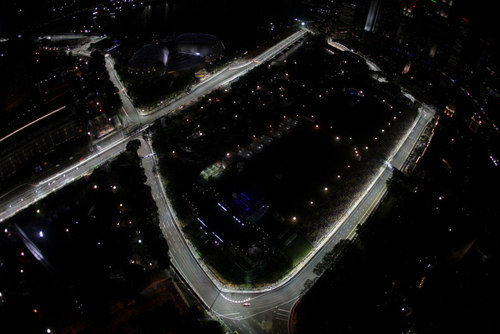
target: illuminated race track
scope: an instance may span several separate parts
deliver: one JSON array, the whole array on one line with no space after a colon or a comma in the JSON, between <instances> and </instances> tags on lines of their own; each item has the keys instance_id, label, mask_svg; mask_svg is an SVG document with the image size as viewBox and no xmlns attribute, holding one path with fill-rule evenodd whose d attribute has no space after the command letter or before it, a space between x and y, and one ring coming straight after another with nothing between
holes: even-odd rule
<instances>
[{"instance_id":1,"label":"illuminated race track","mask_svg":"<svg viewBox=\"0 0 500 334\"><path fill-rule=\"evenodd\" d=\"M208 93L225 85L230 81L234 81L258 65L250 60L240 60L236 62L239 66L233 68L229 66L213 75L211 79L201 83L184 96L147 115L141 115L133 106L114 70L110 58L106 57L106 67L110 73L110 79L118 89L123 103L123 119L127 119L127 128L108 135L94 146L94 151L86 157L51 176L34 184L25 184L0 195L0 222L4 221L13 215L53 192L115 157L120 153L125 150L126 144L129 140L139 137L144 130L155 121L160 118L173 113L194 102ZM280 52L304 37L306 33L304 30L299 30L266 50L258 57L264 61L271 59ZM81 53L85 54L89 51L83 50Z\"/></svg>"},{"instance_id":2,"label":"illuminated race track","mask_svg":"<svg viewBox=\"0 0 500 334\"><path fill-rule=\"evenodd\" d=\"M313 271L316 266L323 258L340 240L353 237L357 226L366 220L386 193L386 183L392 174L392 168L403 169L408 158L422 133L434 116L434 112L424 106L419 111L419 115L409 127L405 134L396 144L386 163L380 167L361 195L353 204L346 214L333 225L331 230L305 260L300 264L283 280L264 289L242 290L237 288L223 287L204 265L182 233L168 199L160 177L152 171L158 170L158 162L150 144L142 140L143 164L147 177L147 183L151 186L154 199L158 206L162 232L168 241L172 263L176 269L209 311L225 323L231 330L240 333L259 333L266 332L262 326L263 323L272 323L272 333L287 333L290 310L306 290L305 285L319 278ZM249 303L250 307L245 307L242 303Z\"/></svg>"},{"instance_id":3,"label":"illuminated race track","mask_svg":"<svg viewBox=\"0 0 500 334\"><path fill-rule=\"evenodd\" d=\"M208 93L230 83L245 74L253 68L273 58L282 51L299 40L305 35L305 31L301 30L276 44L252 60L238 60L191 89L190 93L146 115L139 114L131 103L113 68L112 60L106 56L106 63L112 82L119 88L121 98L124 103L123 112L128 128L110 135L95 145L94 152L82 160L38 183L21 186L0 197L0 221L4 221L19 211L94 169L124 151L127 143L133 139L141 139L141 146L139 152L147 178L147 184L152 188L152 196L158 207L161 230L168 242L171 261L176 270L211 314L221 320L231 330L240 333L261 333L265 332L288 333L289 314L296 302L318 277L313 271L316 266L323 258L340 240L352 237L357 226L365 221L386 193L386 182L391 176L393 167L402 169L424 130L434 116L434 111L424 105L420 109L417 117L394 147L385 164L376 172L359 197L354 202L343 217L334 222L330 231L304 260L288 275L278 282L263 288L246 290L225 286L215 278L205 266L181 231L164 189L161 177L155 171L159 170L157 159L149 143L142 138L143 131L157 119L177 111ZM250 303L247 307L243 303Z\"/></svg>"}]
</instances>

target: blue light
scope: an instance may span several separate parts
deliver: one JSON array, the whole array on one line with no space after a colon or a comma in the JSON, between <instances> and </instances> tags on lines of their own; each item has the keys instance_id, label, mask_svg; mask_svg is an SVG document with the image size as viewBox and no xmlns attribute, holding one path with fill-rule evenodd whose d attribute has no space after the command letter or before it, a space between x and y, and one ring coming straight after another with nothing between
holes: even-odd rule
<instances>
[{"instance_id":1,"label":"blue light","mask_svg":"<svg viewBox=\"0 0 500 334\"><path fill-rule=\"evenodd\" d=\"M224 206L219 203L217 203L219 207L221 207L226 213L227 211L227 210Z\"/></svg>"},{"instance_id":2,"label":"blue light","mask_svg":"<svg viewBox=\"0 0 500 334\"><path fill-rule=\"evenodd\" d=\"M207 227L207 225L199 218L196 219L204 226Z\"/></svg>"}]
</instances>

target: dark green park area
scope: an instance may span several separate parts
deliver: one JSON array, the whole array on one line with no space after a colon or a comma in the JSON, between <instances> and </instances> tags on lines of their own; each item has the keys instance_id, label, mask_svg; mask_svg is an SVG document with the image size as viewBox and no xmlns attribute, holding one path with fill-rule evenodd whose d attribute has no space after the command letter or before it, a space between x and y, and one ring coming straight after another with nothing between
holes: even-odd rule
<instances>
[{"instance_id":1,"label":"dark green park area","mask_svg":"<svg viewBox=\"0 0 500 334\"><path fill-rule=\"evenodd\" d=\"M278 280L294 266L332 225L378 169L416 115L415 107L407 103L397 86L375 80L364 60L360 56L334 51L321 37L309 36L300 48L289 54L285 52L269 64L260 66L229 87L215 91L183 111L155 125L154 147L160 158L161 172L182 225L206 262L227 283L247 284L253 286Z\"/></svg>"}]
</instances>

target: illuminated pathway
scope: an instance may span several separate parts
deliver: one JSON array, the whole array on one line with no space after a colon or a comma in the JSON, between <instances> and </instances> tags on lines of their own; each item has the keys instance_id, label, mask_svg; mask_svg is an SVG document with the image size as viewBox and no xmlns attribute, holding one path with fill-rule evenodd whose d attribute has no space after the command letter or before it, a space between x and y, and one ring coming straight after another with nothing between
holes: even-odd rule
<instances>
[{"instance_id":1,"label":"illuminated pathway","mask_svg":"<svg viewBox=\"0 0 500 334\"><path fill-rule=\"evenodd\" d=\"M165 192L161 178L153 172L158 169L156 156L147 142L142 139L142 132L155 120L179 109L211 91L235 80L256 66L273 58L280 52L302 38L306 32L302 30L293 34L250 61L238 61L225 68L191 90L190 94L185 95L148 115L140 115L131 104L124 104L124 111L129 127L108 137L95 147L95 152L83 160L37 184L24 185L0 197L0 222L37 201L116 156L125 149L126 143L132 139L141 139L139 154L143 157L142 162L153 197L158 207L161 229L168 242L172 264L212 315L222 320L227 327L239 333L261 333L265 332L288 333L289 314L296 302L318 277L313 271L316 266L323 258L340 240L352 237L357 226L365 221L386 193L386 182L391 177L393 167L403 169L409 156L424 130L434 116L434 111L424 105L419 109L418 116L395 146L387 161L375 174L360 197L356 199L345 215L332 224L331 230L299 265L288 275L278 282L263 288L246 290L225 286L217 280L198 258L195 252L178 227L176 218ZM116 86L121 85L115 73L110 72L111 79ZM122 100L130 102L124 89L120 93ZM107 68L112 68L111 60L107 60ZM243 306L245 302L251 303L248 307Z\"/></svg>"},{"instance_id":2,"label":"illuminated pathway","mask_svg":"<svg viewBox=\"0 0 500 334\"><path fill-rule=\"evenodd\" d=\"M214 74L211 79L203 82L198 85L189 93L171 102L147 115L142 115L134 108L114 71L110 57L106 57L106 67L110 73L111 80L120 91L120 96L123 102L122 118L127 120L127 127L108 135L95 146L93 152L86 157L63 170L35 184L23 184L14 189L0 195L0 223L44 197L94 169L109 160L115 157L125 150L126 143L130 140L140 137L143 131L156 120L179 110L183 107L193 103L201 97L222 86L228 84L228 81L234 81L258 65L248 60L239 60L235 62L239 66L233 67L229 66ZM263 52L259 57L263 62L273 58L280 52L304 37L307 31L299 30ZM81 53L86 53L87 49L81 49ZM96 36L93 40L100 38Z\"/></svg>"},{"instance_id":3,"label":"illuminated pathway","mask_svg":"<svg viewBox=\"0 0 500 334\"><path fill-rule=\"evenodd\" d=\"M286 277L279 282L264 288L245 290L223 286L204 265L182 233L163 187L161 178L152 171L158 169L156 157L149 144L142 140L143 166L147 176L147 183L151 186L154 199L158 206L162 232L168 241L173 265L210 312L221 320L232 330L241 333L259 333L271 331L277 333L287 333L290 312L296 302L306 290L304 285L314 281L319 277L312 271L323 258L340 240L353 237L357 226L366 220L386 193L386 183L392 174L392 168L403 169L409 156L424 130L434 116L434 111L423 105L417 117L393 149L385 164L381 166L371 181L367 184L364 192L353 204L343 217L334 223L331 230L311 253ZM249 307L243 306L246 302L250 303Z\"/></svg>"}]
</instances>

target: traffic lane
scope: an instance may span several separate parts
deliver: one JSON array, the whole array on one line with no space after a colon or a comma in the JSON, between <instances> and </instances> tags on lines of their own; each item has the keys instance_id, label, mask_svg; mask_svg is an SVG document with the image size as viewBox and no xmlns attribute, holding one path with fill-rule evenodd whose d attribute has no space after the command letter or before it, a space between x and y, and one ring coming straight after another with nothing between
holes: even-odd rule
<instances>
[{"instance_id":1,"label":"traffic lane","mask_svg":"<svg viewBox=\"0 0 500 334\"><path fill-rule=\"evenodd\" d=\"M302 271L283 288L283 291L274 291L281 294L281 301L287 298L282 296L291 296L298 291L303 288L303 284L309 279L313 280L317 276L312 272L314 268L323 258L326 253L330 250L341 240L347 237L354 231L358 224L364 222L369 216L386 191L386 183L392 175L391 171L387 167L375 185L360 204L360 209L354 211L329 241L305 267ZM398 160L406 160L403 155L407 156L411 151L408 147L413 147L428 122L428 116L427 121L424 119L420 121L414 129L413 134L409 136L401 148L403 153Z\"/></svg>"},{"instance_id":2,"label":"traffic lane","mask_svg":"<svg viewBox=\"0 0 500 334\"><path fill-rule=\"evenodd\" d=\"M162 231L168 242L171 255L172 263L181 275L200 298L206 305L209 309L213 303L219 299L219 292L217 288L205 273L191 253L176 225L172 214L168 206L166 198L163 195L163 189L160 179L154 175L153 170L156 161L153 155L143 160L143 164L148 178L148 183L152 189L152 193L156 194L154 197L158 206ZM227 304L222 307L227 310ZM149 155L153 151L149 150Z\"/></svg>"},{"instance_id":3,"label":"traffic lane","mask_svg":"<svg viewBox=\"0 0 500 334\"><path fill-rule=\"evenodd\" d=\"M345 239L352 230L367 213L373 209L373 203L377 196L380 192L381 186L385 186L385 181L389 172L379 179L379 183L374 186L369 193L359 205L359 209L354 212L337 231L330 240L303 268L295 277L282 286L272 291L253 296L250 302L250 307L245 308L240 304L232 304L223 299L219 299L214 306L214 310L221 314L227 313L231 314L231 311L237 312L240 317L239 321L247 319L266 312L271 311L277 308L286 309L291 309L296 301L304 290L304 285L307 280L313 280L318 277L313 271L317 264L323 260L324 255L333 249L333 248L340 240ZM233 294L230 296L234 298L239 296L244 297L249 295ZM234 320L235 316L232 315L228 317Z\"/></svg>"},{"instance_id":4,"label":"traffic lane","mask_svg":"<svg viewBox=\"0 0 500 334\"><path fill-rule=\"evenodd\" d=\"M148 122L153 122L157 119L162 117L168 114L172 113L180 108L189 104L195 101L201 97L218 88L221 82L225 81L230 75L234 74L229 70L216 78L192 90L190 94L186 95L179 99L147 116L141 116Z\"/></svg>"},{"instance_id":5,"label":"traffic lane","mask_svg":"<svg viewBox=\"0 0 500 334\"><path fill-rule=\"evenodd\" d=\"M321 262L325 254L331 250L340 240L345 239L351 235L359 223L364 222L373 210L385 192L386 184L392 173L388 168L384 167L384 170L373 186L351 214L324 247L320 249L316 255L309 261L296 277L291 280L283 287L257 296L251 301L254 314L264 310L279 302L285 302L289 299L297 295L297 291L302 290L305 282L309 279L313 280L317 277L313 272L316 265ZM413 135L407 137L400 149L406 156L410 150L406 147L412 147L414 143L418 138L422 128L427 124L420 120L412 130Z\"/></svg>"},{"instance_id":6,"label":"traffic lane","mask_svg":"<svg viewBox=\"0 0 500 334\"><path fill-rule=\"evenodd\" d=\"M196 100L201 96L218 88L224 82L228 80L233 80L240 76L244 75L248 71L257 66L258 65L252 62L247 63L234 68L230 66L225 69L216 76L201 84L192 90L191 93L168 105L163 108L156 111L152 114L147 116L143 116L151 122L177 109L182 105L188 104ZM288 37L287 39L265 51L263 54L258 56L264 61L271 57L273 57L282 49L288 46L288 44L294 42L305 35L305 32L299 31Z\"/></svg>"},{"instance_id":7,"label":"traffic lane","mask_svg":"<svg viewBox=\"0 0 500 334\"><path fill-rule=\"evenodd\" d=\"M304 288L304 283L309 279L313 280L318 276L312 272L315 267L323 258L326 253L333 249L334 245L341 240L346 238L357 225L365 219L374 208L374 205L378 200L385 187L385 183L391 173L386 169L375 185L359 204L358 209L352 213L342 226L337 231L329 241L304 267L293 279L289 281L283 286L269 292L263 293L256 296L250 301L251 307L244 311L239 312L245 314L245 318L253 316L265 311L271 310L277 306L289 304L290 308L293 306L293 301L299 298L301 292ZM237 307L232 308L237 310Z\"/></svg>"},{"instance_id":8,"label":"traffic lane","mask_svg":"<svg viewBox=\"0 0 500 334\"><path fill-rule=\"evenodd\" d=\"M396 155L394 156L392 164L398 169L402 169L406 161L414 148L418 142L422 133L425 129L430 121L432 120L433 114L431 113L422 113L417 123L416 128L408 138L408 142L403 149L398 151Z\"/></svg>"},{"instance_id":9,"label":"traffic lane","mask_svg":"<svg viewBox=\"0 0 500 334\"><path fill-rule=\"evenodd\" d=\"M196 100L201 96L219 87L221 83L228 79L231 75L235 76L229 68L216 78L216 79L196 88L193 93L184 97L163 109L163 111L158 115L149 118L148 121L152 123L157 119L164 116L164 114L171 112L177 109L181 106ZM305 35L303 31L299 31L273 47L264 52L264 57L270 57L279 49L286 45L299 36ZM111 59L106 56L106 64L110 72L112 72L111 79L116 86L124 88L123 86L117 77L112 65ZM138 121L137 112L124 111L128 118L133 122ZM255 66L255 64L248 64L239 69L239 75L242 75ZM125 106L128 110L132 105L128 97L124 95L123 90L120 95L120 96L125 103ZM20 195L22 196L27 196L28 191ZM7 215L4 214L4 217L0 217L0 219L6 219ZM21 209L26 206L20 206L17 208ZM57 174L55 178L60 177Z\"/></svg>"},{"instance_id":10,"label":"traffic lane","mask_svg":"<svg viewBox=\"0 0 500 334\"><path fill-rule=\"evenodd\" d=\"M386 184L392 175L392 171L388 168L384 168L382 175L378 179L372 188L359 204L359 207L351 213L345 222L327 243L298 275L294 281L299 281L303 274L307 276L307 272L312 272L316 264L320 262L324 255L329 251L341 240L346 238L358 224L366 220L373 209L385 192L386 188ZM419 136L415 135L409 137L401 148L403 152L409 153L408 146L413 146L414 142L418 140ZM421 130L426 126L426 122L419 122L417 126L414 130L416 134L421 133ZM399 160L405 160L405 157L399 155ZM305 279L301 279L301 281L305 281Z\"/></svg>"},{"instance_id":11,"label":"traffic lane","mask_svg":"<svg viewBox=\"0 0 500 334\"><path fill-rule=\"evenodd\" d=\"M98 166L106 162L120 153L125 149L125 143L121 143L102 153L97 153L90 159L86 161L78 163L50 178L40 182L34 189L28 189L22 192L18 192L13 196L8 196L4 202L5 203L2 207L2 212L0 216L1 221L5 220L34 203L66 185L84 174L94 169Z\"/></svg>"},{"instance_id":12,"label":"traffic lane","mask_svg":"<svg viewBox=\"0 0 500 334\"><path fill-rule=\"evenodd\" d=\"M164 235L169 245L169 249L171 256L172 262L181 275L202 300L207 304L211 301L215 301L218 296L218 290L211 280L206 275L189 250L176 226L166 200L163 195L164 194L160 179L154 175L153 168L155 165L154 156L142 160L147 175L148 183L152 189L152 193L157 194L154 198L158 208L160 219L160 224Z\"/></svg>"}]
</instances>

